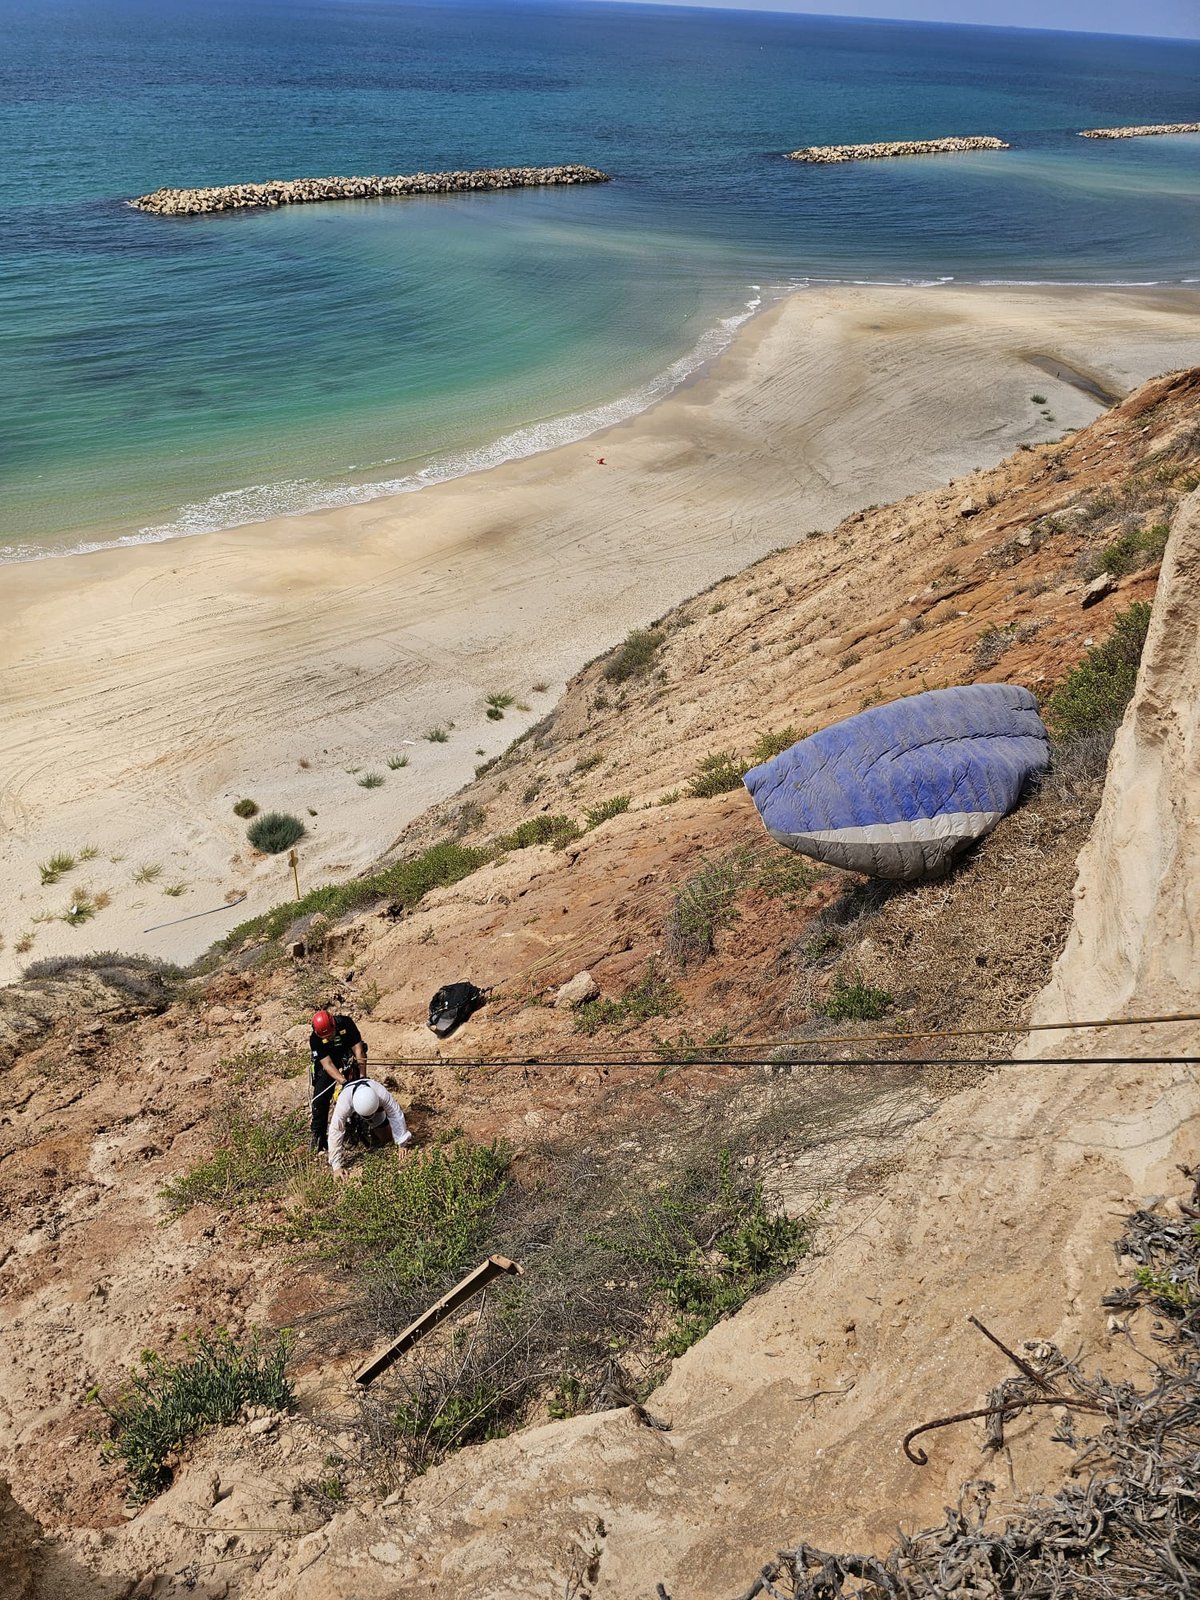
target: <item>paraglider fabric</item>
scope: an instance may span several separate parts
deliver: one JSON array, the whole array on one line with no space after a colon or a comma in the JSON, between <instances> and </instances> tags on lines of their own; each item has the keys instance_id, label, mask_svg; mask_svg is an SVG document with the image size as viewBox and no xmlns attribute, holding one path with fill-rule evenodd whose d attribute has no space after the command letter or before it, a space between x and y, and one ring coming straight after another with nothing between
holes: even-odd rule
<instances>
[{"instance_id":1,"label":"paraglider fabric","mask_svg":"<svg viewBox=\"0 0 1200 1600\"><path fill-rule=\"evenodd\" d=\"M1050 745L1033 696L1025 689L1008 685L974 685L931 691L863 712L802 740L769 761L748 771L744 780L768 833L780 843L833 865L889 879L916 879L944 872L957 852L989 832L1016 804L1026 783L1047 766Z\"/></svg>"}]
</instances>

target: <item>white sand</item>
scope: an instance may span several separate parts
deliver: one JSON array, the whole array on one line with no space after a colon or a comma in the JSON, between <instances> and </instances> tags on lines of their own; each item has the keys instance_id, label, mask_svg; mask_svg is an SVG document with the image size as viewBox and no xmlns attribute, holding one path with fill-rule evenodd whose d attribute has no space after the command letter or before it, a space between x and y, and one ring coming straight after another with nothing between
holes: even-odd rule
<instances>
[{"instance_id":1,"label":"white sand","mask_svg":"<svg viewBox=\"0 0 1200 1600\"><path fill-rule=\"evenodd\" d=\"M394 499L193 538L4 568L3 729L8 756L0 799L7 901L0 978L40 955L119 947L188 960L235 923L291 893L285 858L255 858L231 806L241 796L301 815L311 830L301 847L302 890L368 865L420 809L451 792L549 706L569 675L592 656L708 582L859 508L941 482L1093 417L1100 408L1077 389L1030 364L1030 355L1055 356L1119 393L1159 371L1200 363L1200 293L1191 291L840 287L805 290L756 318L710 371L648 412L577 444ZM91 845L99 853L48 888L39 885L38 862ZM80 888L109 893L112 902L81 927L60 920ZM532 708L486 721L484 694L510 690ZM244 891L246 904L151 934L149 925L207 910ZM346 768L383 773L385 786L366 791ZM425 729L454 721L447 744L425 742ZM1047 395L1056 423L1043 422L1031 394ZM146 862L163 868L150 885L132 881ZM390 773L385 758L404 751L410 766Z\"/></svg>"}]
</instances>

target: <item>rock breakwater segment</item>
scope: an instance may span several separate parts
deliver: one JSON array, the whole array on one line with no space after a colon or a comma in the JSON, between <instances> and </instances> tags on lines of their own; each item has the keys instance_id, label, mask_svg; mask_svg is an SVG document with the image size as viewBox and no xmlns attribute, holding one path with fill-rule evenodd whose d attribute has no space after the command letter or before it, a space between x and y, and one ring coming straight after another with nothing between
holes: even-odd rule
<instances>
[{"instance_id":1,"label":"rock breakwater segment","mask_svg":"<svg viewBox=\"0 0 1200 1600\"><path fill-rule=\"evenodd\" d=\"M788 153L788 159L814 164L826 164L932 154L953 153L1011 148L1004 141L992 136L963 136L917 141L881 142L856 145L835 145L802 148Z\"/></svg>"},{"instance_id":2,"label":"rock breakwater segment","mask_svg":"<svg viewBox=\"0 0 1200 1600\"><path fill-rule=\"evenodd\" d=\"M610 182L610 175L582 164L409 174L405 175L305 178L200 188L163 188L128 201L133 208L159 216L189 216L236 209L259 208L347 199L396 197Z\"/></svg>"},{"instance_id":3,"label":"rock breakwater segment","mask_svg":"<svg viewBox=\"0 0 1200 1600\"><path fill-rule=\"evenodd\" d=\"M1082 130L1079 136L1091 139L1123 139L1172 134L1200 133L1200 122L1154 125L1142 125Z\"/></svg>"}]
</instances>

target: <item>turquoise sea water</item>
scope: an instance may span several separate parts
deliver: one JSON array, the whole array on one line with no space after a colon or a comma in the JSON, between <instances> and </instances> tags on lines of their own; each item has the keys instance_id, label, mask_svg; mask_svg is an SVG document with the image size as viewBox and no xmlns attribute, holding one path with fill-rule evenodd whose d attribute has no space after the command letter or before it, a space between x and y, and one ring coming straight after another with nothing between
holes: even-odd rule
<instances>
[{"instance_id":1,"label":"turquoise sea water","mask_svg":"<svg viewBox=\"0 0 1200 1600\"><path fill-rule=\"evenodd\" d=\"M1200 44L588 3L402 5L398 0L0 0L0 559L26 558L120 538L164 537L411 486L569 437L645 403L718 348L747 308L790 284L829 279L1175 282L1200 278L1200 136L1100 144L1074 136L1081 126L1200 117ZM405 201L355 202L180 220L141 216L122 201L159 185L564 161L594 163L615 175L611 186ZM781 159L797 144L990 133L1012 141L1012 152L814 169Z\"/></svg>"}]
</instances>

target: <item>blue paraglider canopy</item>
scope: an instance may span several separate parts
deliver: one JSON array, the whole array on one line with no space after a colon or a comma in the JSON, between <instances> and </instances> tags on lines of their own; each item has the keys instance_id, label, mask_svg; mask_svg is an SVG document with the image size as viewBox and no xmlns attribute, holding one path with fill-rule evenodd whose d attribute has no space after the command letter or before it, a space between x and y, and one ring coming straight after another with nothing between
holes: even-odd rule
<instances>
[{"instance_id":1,"label":"blue paraglider canopy","mask_svg":"<svg viewBox=\"0 0 1200 1600\"><path fill-rule=\"evenodd\" d=\"M882 878L912 880L945 872L957 852L988 833L1017 803L1027 782L1048 765L1050 743L1032 694L1016 685L985 684L930 691L858 714L802 740L769 761L748 771L744 780L766 829L776 841L830 864Z\"/></svg>"}]
</instances>

